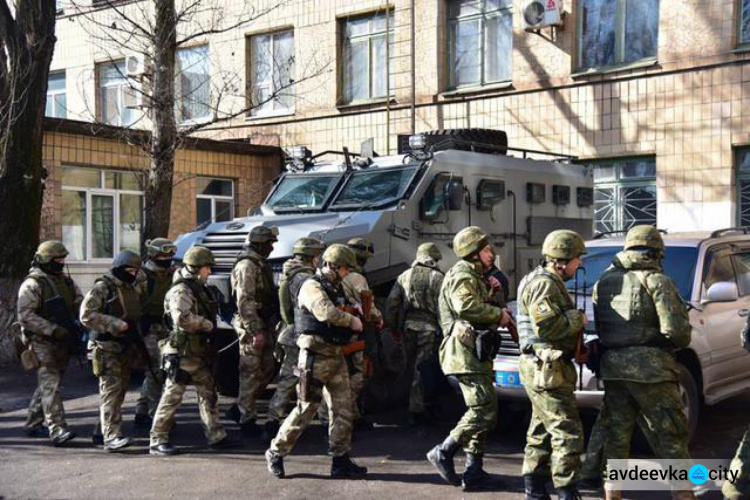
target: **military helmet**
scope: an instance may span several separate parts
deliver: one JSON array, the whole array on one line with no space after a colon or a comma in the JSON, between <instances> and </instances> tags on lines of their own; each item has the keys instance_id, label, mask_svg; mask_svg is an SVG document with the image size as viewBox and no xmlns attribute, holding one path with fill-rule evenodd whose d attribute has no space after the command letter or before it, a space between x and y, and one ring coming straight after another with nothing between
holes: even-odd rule
<instances>
[{"instance_id":1,"label":"military helmet","mask_svg":"<svg viewBox=\"0 0 750 500\"><path fill-rule=\"evenodd\" d=\"M183 258L184 265L185 264L192 267L199 268L206 266L215 266L215 261L213 253L208 248L201 246L193 246L187 250Z\"/></svg>"},{"instance_id":2,"label":"military helmet","mask_svg":"<svg viewBox=\"0 0 750 500\"><path fill-rule=\"evenodd\" d=\"M624 246L625 251L635 247L644 247L661 251L663 252L665 248L665 245L662 237L658 229L651 225L638 225L631 228L627 233Z\"/></svg>"},{"instance_id":3,"label":"military helmet","mask_svg":"<svg viewBox=\"0 0 750 500\"><path fill-rule=\"evenodd\" d=\"M553 259L570 260L579 257L587 252L583 239L576 231L564 230L555 230L548 234L544 241L542 248L542 255Z\"/></svg>"},{"instance_id":4,"label":"military helmet","mask_svg":"<svg viewBox=\"0 0 750 500\"><path fill-rule=\"evenodd\" d=\"M46 264L57 258L64 258L68 256L69 252L63 243L57 240L49 240L41 243L38 247L35 254L36 261L40 264Z\"/></svg>"},{"instance_id":5,"label":"military helmet","mask_svg":"<svg viewBox=\"0 0 750 500\"><path fill-rule=\"evenodd\" d=\"M457 233L453 240L453 249L457 257L464 259L480 251L489 244L488 236L479 226L470 226L463 229Z\"/></svg>"},{"instance_id":6,"label":"military helmet","mask_svg":"<svg viewBox=\"0 0 750 500\"><path fill-rule=\"evenodd\" d=\"M356 257L354 251L346 245L340 244L333 244L326 249L322 256L323 262L330 263L339 266L344 266L350 269L353 269L357 267Z\"/></svg>"},{"instance_id":7,"label":"military helmet","mask_svg":"<svg viewBox=\"0 0 750 500\"><path fill-rule=\"evenodd\" d=\"M318 256L325 250L325 244L317 239L304 237L297 240L294 245L292 252L295 255L304 255L312 257Z\"/></svg>"},{"instance_id":8,"label":"military helmet","mask_svg":"<svg viewBox=\"0 0 750 500\"><path fill-rule=\"evenodd\" d=\"M442 258L442 254L437 245L431 242L427 242L420 245L417 250L417 258L420 259L430 258L436 262L440 261Z\"/></svg>"},{"instance_id":9,"label":"military helmet","mask_svg":"<svg viewBox=\"0 0 750 500\"><path fill-rule=\"evenodd\" d=\"M279 241L277 237L279 233L278 227L274 226L270 227L260 226L255 226L248 234L246 241L246 245L253 243L259 243L274 242Z\"/></svg>"},{"instance_id":10,"label":"military helmet","mask_svg":"<svg viewBox=\"0 0 750 500\"><path fill-rule=\"evenodd\" d=\"M142 263L140 255L133 251L129 250L123 250L116 256L113 262L112 267L114 269L124 267L129 267L138 269L141 267Z\"/></svg>"},{"instance_id":11,"label":"military helmet","mask_svg":"<svg viewBox=\"0 0 750 500\"><path fill-rule=\"evenodd\" d=\"M348 241L346 246L353 250L357 258L362 259L368 259L374 256L374 247L373 243L369 240L364 238L353 238Z\"/></svg>"},{"instance_id":12,"label":"military helmet","mask_svg":"<svg viewBox=\"0 0 750 500\"><path fill-rule=\"evenodd\" d=\"M152 240L147 240L145 243L146 249L149 257L154 257L158 255L168 255L173 256L176 252L176 247L171 240L164 238L156 238Z\"/></svg>"}]
</instances>

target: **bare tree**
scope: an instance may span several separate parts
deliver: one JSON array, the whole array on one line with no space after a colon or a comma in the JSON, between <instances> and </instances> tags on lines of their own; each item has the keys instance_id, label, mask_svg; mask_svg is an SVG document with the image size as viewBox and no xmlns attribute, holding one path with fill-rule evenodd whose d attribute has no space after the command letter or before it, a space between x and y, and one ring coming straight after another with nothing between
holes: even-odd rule
<instances>
[{"instance_id":1,"label":"bare tree","mask_svg":"<svg viewBox=\"0 0 750 500\"><path fill-rule=\"evenodd\" d=\"M49 70L55 44L55 25L56 9L54 0L16 0L12 6L5 0L0 1L0 205L4 212L0 220L0 332L3 338L15 316L15 300L21 278L25 275L38 242L43 189L42 143L43 137L42 127Z\"/></svg>"},{"instance_id":2,"label":"bare tree","mask_svg":"<svg viewBox=\"0 0 750 500\"><path fill-rule=\"evenodd\" d=\"M234 4L240 11L230 11L223 0L147 0L125 4L116 0L96 0L94 5L105 9L92 9L90 4L78 4L73 0L73 8L88 21L82 24L98 49L113 64L127 54L138 54L145 60L144 70L136 76L129 70L117 70L127 82L127 95L144 110L141 116L127 126L151 129L150 139L143 146L150 159L150 170L144 187L145 201L142 240L167 235L169 230L175 155L188 136L217 123L248 114L253 108L288 95L293 91L294 84L325 72L328 65L309 61L298 78L283 70L295 61L273 59L281 77L269 92L259 95L249 83L243 86L244 75L234 67L225 70L215 64L205 82L185 81L184 73L191 73L191 66L205 64L200 58L180 57L181 49L188 51L210 40L214 51L222 49L213 43L225 34L244 29L259 19L286 4L289 0L271 0L261 7L254 7L264 2L243 2ZM101 119L101 114L92 113L94 120ZM192 119L197 109L201 119ZM219 57L211 61L218 63Z\"/></svg>"}]
</instances>

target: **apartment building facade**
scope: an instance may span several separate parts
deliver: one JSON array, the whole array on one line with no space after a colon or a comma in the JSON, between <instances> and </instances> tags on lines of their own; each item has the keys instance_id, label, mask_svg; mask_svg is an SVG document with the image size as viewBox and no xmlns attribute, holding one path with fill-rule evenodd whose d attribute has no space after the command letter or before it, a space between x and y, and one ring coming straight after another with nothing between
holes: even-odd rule
<instances>
[{"instance_id":1,"label":"apartment building facade","mask_svg":"<svg viewBox=\"0 0 750 500\"><path fill-rule=\"evenodd\" d=\"M750 223L750 43L750 0L565 0L562 26L525 31L523 17L530 0L411 0L373 1L318 0L260 1L248 3L266 13L245 27L195 40L179 50L179 120L187 125L212 113L216 79L232 70L239 79L239 90L229 104L254 109L200 132L213 139L241 139L288 148L301 143L317 152L346 146L357 152L362 141L373 137L377 153L396 153L398 135L437 129L489 128L506 130L510 146L576 155L579 161L595 165L596 230L624 229L636 223L654 223L671 231L707 230ZM85 15L63 6L58 21L58 40L50 78L48 113L127 126L147 121L148 110L127 107L127 50L105 56L92 40ZM223 15L243 11L248 2L222 1ZM135 3L124 3L122 9L134 8ZM100 15L116 15L108 8ZM548 6L561 0L543 0Z\"/></svg>"}]
</instances>

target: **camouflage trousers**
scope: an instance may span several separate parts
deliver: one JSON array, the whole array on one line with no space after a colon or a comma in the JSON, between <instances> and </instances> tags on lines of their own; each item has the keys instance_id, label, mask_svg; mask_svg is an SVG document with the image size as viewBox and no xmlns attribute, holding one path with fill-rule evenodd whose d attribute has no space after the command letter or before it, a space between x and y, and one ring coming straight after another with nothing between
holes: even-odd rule
<instances>
[{"instance_id":1,"label":"camouflage trousers","mask_svg":"<svg viewBox=\"0 0 750 500\"><path fill-rule=\"evenodd\" d=\"M427 409L424 396L423 382L424 377L420 370L424 363L437 355L435 339L435 331L429 330L415 331L417 330L407 329L404 339L405 340L407 352L414 353L414 367L409 400L409 411L412 413L424 413Z\"/></svg>"},{"instance_id":2,"label":"camouflage trousers","mask_svg":"<svg viewBox=\"0 0 750 500\"><path fill-rule=\"evenodd\" d=\"M479 454L484 453L487 435L496 425L498 406L497 397L491 375L478 374L456 375L467 410L450 434L457 443L461 445L466 453Z\"/></svg>"},{"instance_id":3,"label":"camouflage trousers","mask_svg":"<svg viewBox=\"0 0 750 500\"><path fill-rule=\"evenodd\" d=\"M32 343L33 349L40 361L40 366L37 371L38 385L32 396L25 425L27 431L37 430L45 422L49 430L50 439L53 439L67 430L62 398L60 390L61 382L69 362L69 352L66 346L35 339Z\"/></svg>"},{"instance_id":4,"label":"camouflage trousers","mask_svg":"<svg viewBox=\"0 0 750 500\"><path fill-rule=\"evenodd\" d=\"M723 484L722 491L724 497L730 500L738 500L750 497L750 426L742 439L734 457L730 464L730 470L734 471L737 475L738 481L734 483L727 481Z\"/></svg>"},{"instance_id":5,"label":"camouflage trousers","mask_svg":"<svg viewBox=\"0 0 750 500\"><path fill-rule=\"evenodd\" d=\"M606 423L602 421L602 411L600 410L591 432L580 474L581 478L586 479L602 478L606 468L606 461L604 457L604 444ZM653 451L657 444L656 438L648 427L643 417L639 415L637 421L640 429Z\"/></svg>"},{"instance_id":6,"label":"camouflage trousers","mask_svg":"<svg viewBox=\"0 0 750 500\"><path fill-rule=\"evenodd\" d=\"M96 374L99 378L100 410L100 420L97 426L101 425L101 433L105 443L109 442L122 436L122 407L131 375L131 360L134 355L132 347L124 348L116 342L96 342L93 354Z\"/></svg>"},{"instance_id":7,"label":"camouflage trousers","mask_svg":"<svg viewBox=\"0 0 750 500\"><path fill-rule=\"evenodd\" d=\"M358 351L345 356L349 376L349 380L351 392L351 398L353 406L353 420L356 421L362 418L358 404L360 396L364 390L366 381L365 372L365 360L363 351ZM328 424L329 408L325 399L321 404L318 414L323 424Z\"/></svg>"},{"instance_id":8,"label":"camouflage trousers","mask_svg":"<svg viewBox=\"0 0 750 500\"><path fill-rule=\"evenodd\" d=\"M288 455L294 447L298 439L314 418L321 402L325 400L328 406L330 415L329 432L329 453L334 456L340 456L349 452L351 440L353 416L353 404L351 398L351 390L346 360L342 354L334 355L326 355L316 354L306 349L301 349L298 366L301 373L308 369L312 377L307 381L305 391L298 385L298 391L301 395L295 407L282 424L269 449L283 456Z\"/></svg>"},{"instance_id":9,"label":"camouflage trousers","mask_svg":"<svg viewBox=\"0 0 750 500\"><path fill-rule=\"evenodd\" d=\"M142 415L153 416L160 400L164 385L164 379L156 380L151 372L152 368L159 377L160 365L160 356L159 341L167 337L168 333L166 327L160 324L152 325L148 335L144 336L144 340L150 359L150 365L151 369L146 369L139 397L136 403L135 411L136 415Z\"/></svg>"},{"instance_id":10,"label":"camouflage trousers","mask_svg":"<svg viewBox=\"0 0 750 500\"><path fill-rule=\"evenodd\" d=\"M689 459L688 442L688 429L686 419L683 413L678 384L674 382L642 383L607 380L605 385L604 405L600 414L604 428L604 459L628 459L630 454L630 444L637 417L641 415L654 440L650 443L656 456L662 459Z\"/></svg>"},{"instance_id":11,"label":"camouflage trousers","mask_svg":"<svg viewBox=\"0 0 750 500\"><path fill-rule=\"evenodd\" d=\"M271 420L281 421L288 413L288 407L297 399L297 390L298 378L295 372L298 363L300 350L298 346L281 345L284 352L284 358L280 370L279 377L274 395L269 402L268 411L268 419Z\"/></svg>"},{"instance_id":12,"label":"camouflage trousers","mask_svg":"<svg viewBox=\"0 0 750 500\"><path fill-rule=\"evenodd\" d=\"M197 357L181 357L179 367L189 378L189 384L195 386L198 400L199 413L204 429L204 433L209 444L217 443L226 437L226 433L220 421L218 398L212 374L204 359ZM175 382L172 378L167 378L162 395L155 413L150 436L150 445L154 446L169 442L169 433L174 423L175 415L182 402L187 385Z\"/></svg>"},{"instance_id":13,"label":"camouflage trousers","mask_svg":"<svg viewBox=\"0 0 750 500\"><path fill-rule=\"evenodd\" d=\"M561 358L554 362L557 375L552 383L534 383L542 381L540 361L533 355L522 355L519 360L520 376L532 405L532 415L527 434L522 473L528 475L551 477L556 488L562 487L572 484L578 477L581 465L580 455L583 451L583 430L575 395L576 372L572 362Z\"/></svg>"},{"instance_id":14,"label":"camouflage trousers","mask_svg":"<svg viewBox=\"0 0 750 500\"><path fill-rule=\"evenodd\" d=\"M239 387L237 403L241 415L240 424L254 421L257 415L256 402L273 378L275 370L275 361L273 357L273 346L269 344L258 350L246 345L240 345L239 370Z\"/></svg>"}]
</instances>

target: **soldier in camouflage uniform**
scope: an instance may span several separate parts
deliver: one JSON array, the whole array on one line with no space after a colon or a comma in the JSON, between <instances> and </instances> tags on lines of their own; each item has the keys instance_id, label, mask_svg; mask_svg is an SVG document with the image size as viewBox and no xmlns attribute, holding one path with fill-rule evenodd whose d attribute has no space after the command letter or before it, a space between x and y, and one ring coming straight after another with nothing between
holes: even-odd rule
<instances>
[{"instance_id":1,"label":"soldier in camouflage uniform","mask_svg":"<svg viewBox=\"0 0 750 500\"><path fill-rule=\"evenodd\" d=\"M297 344L299 334L294 327L294 310L297 305L297 299L299 291L303 283L314 275L318 266L320 255L326 246L321 241L311 238L300 238L295 243L293 249L293 258L284 263L279 289L280 313L285 326L279 336L278 342L283 352L283 361L275 392L269 403L268 418L264 431L264 440L270 441L277 433L281 422L286 415L288 406L295 401L297 396L296 389L298 378L295 372L299 357L299 348Z\"/></svg>"},{"instance_id":2,"label":"soldier in camouflage uniform","mask_svg":"<svg viewBox=\"0 0 750 500\"><path fill-rule=\"evenodd\" d=\"M231 274L231 284L237 305L237 311L231 323L239 335L240 348L239 369L239 392L236 404L236 410L230 410L229 416L237 421L245 434L254 435L261 431L256 423L256 400L272 379L275 371L275 364L273 356L275 327L279 319L278 295L274 283L272 270L266 260L273 249L273 244L277 241L278 229L274 227L255 226L248 235L244 252L238 256Z\"/></svg>"},{"instance_id":3,"label":"soldier in camouflage uniform","mask_svg":"<svg viewBox=\"0 0 750 500\"><path fill-rule=\"evenodd\" d=\"M34 352L39 359L40 365L37 371L38 385L31 399L24 431L31 437L49 437L55 446L60 446L75 438L76 434L69 430L66 422L60 389L62 378L69 363L71 342L77 340L70 337L77 332L70 332L64 327L55 322L48 307L49 301L62 299L72 318L76 318L82 299L81 291L71 278L62 275L68 252L62 242L51 240L40 244L35 254L31 270L19 289L17 308L19 321L22 327L25 341L30 342ZM47 426L47 431L42 427L44 422Z\"/></svg>"},{"instance_id":4,"label":"soldier in camouflage uniform","mask_svg":"<svg viewBox=\"0 0 750 500\"><path fill-rule=\"evenodd\" d=\"M575 308L564 283L574 277L586 248L580 235L570 230L556 230L545 238L542 250L544 262L521 280L518 290L518 328L521 352L519 363L520 377L532 405L532 416L527 435L523 471L527 499L550 498L545 487L550 475L560 499L581 498L575 485L580 467L580 455L583 451L583 431L577 404L574 396L576 373L572 360L578 335L586 324L586 315Z\"/></svg>"},{"instance_id":5,"label":"soldier in camouflage uniform","mask_svg":"<svg viewBox=\"0 0 750 500\"><path fill-rule=\"evenodd\" d=\"M743 437L733 459L730 464L730 469L737 474L738 480L737 482L726 481L722 488L722 492L725 498L729 500L737 500L750 498L750 428L748 428ZM740 335L740 341L743 348L750 351L750 316L748 316L748 320Z\"/></svg>"},{"instance_id":6,"label":"soldier in camouflage uniform","mask_svg":"<svg viewBox=\"0 0 750 500\"><path fill-rule=\"evenodd\" d=\"M283 458L291 452L297 441L314 417L322 398L326 399L330 410L331 420L329 430L329 452L332 456L331 477L357 479L365 477L368 469L356 465L349 457L352 428L353 404L347 366L342 351L342 345L346 344L354 333L362 331L363 326L360 319L342 309L346 301L340 282L356 264L353 252L344 245L333 244L322 255L323 268L313 277L305 281L300 290L294 313L295 329L300 336L298 342L300 349L298 369L300 380L298 387L299 398L296 406L285 420L265 454L269 472L279 478L285 477Z\"/></svg>"},{"instance_id":7,"label":"soldier in camouflage uniform","mask_svg":"<svg viewBox=\"0 0 750 500\"><path fill-rule=\"evenodd\" d=\"M160 364L159 342L167 337L169 332L164 323L164 298L172 283L172 260L177 249L172 242L165 238L156 238L146 242L148 259L141 269L136 280L136 288L141 298L142 317L141 322L141 330L150 359L150 368L146 371L140 395L136 403L135 425L142 428L151 428L152 418L160 399L163 388L164 380L159 368Z\"/></svg>"},{"instance_id":8,"label":"soldier in camouflage uniform","mask_svg":"<svg viewBox=\"0 0 750 500\"><path fill-rule=\"evenodd\" d=\"M629 458L629 447L634 426L638 415L642 414L656 441L654 451L660 459L689 459L687 422L683 413L677 380L677 365L672 351L688 346L692 337L687 310L673 281L663 273L661 263L664 253L664 243L657 229L647 224L630 228L625 240L624 251L617 254L594 288L593 299L597 321L597 328L604 353L601 360L601 373L606 386L601 418L605 436L603 454L603 460ZM692 491L686 490L673 493L675 498L694 498ZM622 492L607 489L606 498L621 498Z\"/></svg>"},{"instance_id":9,"label":"soldier in camouflage uniform","mask_svg":"<svg viewBox=\"0 0 750 500\"><path fill-rule=\"evenodd\" d=\"M233 445L228 439L219 418L218 397L212 372L214 354L210 345L213 332L215 328L216 308L215 299L205 284L211 272L211 266L215 265L213 254L206 247L192 246L185 254L183 260L185 266L175 274L173 284L167 293L164 302L164 308L168 313L172 326L168 341L163 346L163 365L168 375L160 401L155 413L150 435L150 453L154 455L173 455L179 451L169 442L169 433L173 425L175 415L182 401L187 385L194 385L197 393L200 417L204 427L204 432L211 449L220 449Z\"/></svg>"},{"instance_id":10,"label":"soldier in camouflage uniform","mask_svg":"<svg viewBox=\"0 0 750 500\"><path fill-rule=\"evenodd\" d=\"M100 405L100 422L104 449L108 452L116 452L131 445L131 439L123 436L121 427L122 419L122 407L130 377L133 361L138 354L134 343L140 335L139 327L141 315L140 300L134 286L137 274L141 266L140 255L126 249L115 258L111 269L95 282L94 286L84 297L79 320L89 329L93 346L93 372L99 379Z\"/></svg>"},{"instance_id":11,"label":"soldier in camouflage uniform","mask_svg":"<svg viewBox=\"0 0 750 500\"><path fill-rule=\"evenodd\" d=\"M389 324L404 336L408 352L413 353L414 365L409 404L409 410L413 424L428 423L432 417L429 409L435 402L424 400L423 381L427 375L420 370L437 357L437 343L441 335L439 320L439 295L445 274L438 268L438 263L442 258L441 252L434 243L424 243L418 247L416 257L410 268L401 274L392 288L387 300L386 314Z\"/></svg>"},{"instance_id":12,"label":"soldier in camouflage uniform","mask_svg":"<svg viewBox=\"0 0 750 500\"><path fill-rule=\"evenodd\" d=\"M436 468L444 480L455 486L462 484L465 491L502 487L502 482L483 470L483 456L488 432L495 427L497 415L497 398L493 382L492 360L480 360L476 347L477 338L480 331L490 331L509 324L511 317L507 310L487 303L493 292L483 276L492 267L495 256L486 233L479 227L471 226L460 231L453 240L453 250L460 259L447 273L443 281L439 298L440 323L445 336L439 350L441 368L446 375L454 375L458 380L467 408L466 412L447 438L427 454L427 458ZM453 461L454 456L461 445L467 455L466 468L461 481L457 476Z\"/></svg>"},{"instance_id":13,"label":"soldier in camouflage uniform","mask_svg":"<svg viewBox=\"0 0 750 500\"><path fill-rule=\"evenodd\" d=\"M359 408L360 397L365 389L366 382L365 349L364 342L356 336L349 345L344 347L345 355L349 369L349 378L352 391L352 399L354 403L354 427L358 432L372 429L372 423L364 419ZM368 282L364 272L364 268L368 260L374 256L374 247L371 241L363 238L353 238L347 242L347 246L354 251L357 264L342 281L342 287L348 302L360 306L362 305L361 292L370 290ZM378 330L383 328L383 319L382 314L373 304L369 321L377 325ZM319 413L323 426L328 424L328 408L324 400Z\"/></svg>"}]
</instances>

